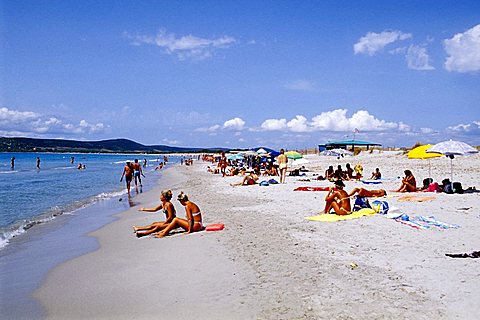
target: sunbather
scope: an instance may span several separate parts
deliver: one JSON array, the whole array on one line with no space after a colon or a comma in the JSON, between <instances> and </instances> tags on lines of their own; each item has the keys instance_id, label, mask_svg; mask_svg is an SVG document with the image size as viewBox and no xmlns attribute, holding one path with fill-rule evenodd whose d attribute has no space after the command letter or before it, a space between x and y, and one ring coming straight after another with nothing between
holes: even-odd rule
<instances>
[{"instance_id":1,"label":"sunbather","mask_svg":"<svg viewBox=\"0 0 480 320\"><path fill-rule=\"evenodd\" d=\"M202 217L201 211L197 205L189 200L188 196L184 193L182 191L176 199L185 207L186 215L186 219L175 217L172 222L161 231L156 234L156 237L161 238L166 236L172 230L178 228L184 229L186 234L203 230Z\"/></svg>"},{"instance_id":2,"label":"sunbather","mask_svg":"<svg viewBox=\"0 0 480 320\"><path fill-rule=\"evenodd\" d=\"M163 221L155 222L147 226L139 227L134 226L133 229L137 237L142 237L162 230L172 222L176 215L175 209L173 205L170 201L172 197L172 190L165 190L161 192L160 198L161 202L157 207L151 208L146 208L142 207L139 211L152 212L160 211L162 208L167 220Z\"/></svg>"},{"instance_id":3,"label":"sunbather","mask_svg":"<svg viewBox=\"0 0 480 320\"><path fill-rule=\"evenodd\" d=\"M361 197L382 197L387 195L386 191L384 189L374 190L369 190L362 188L355 188L348 194L350 197L356 194Z\"/></svg>"},{"instance_id":4,"label":"sunbather","mask_svg":"<svg viewBox=\"0 0 480 320\"><path fill-rule=\"evenodd\" d=\"M336 180L335 183L335 187L330 187L328 193L325 198L325 202L326 202L325 206L324 213L330 213L331 209L333 209L337 215L346 215L351 214L351 207L350 200L349 196L345 190L342 190L345 186L342 180Z\"/></svg>"},{"instance_id":5,"label":"sunbather","mask_svg":"<svg viewBox=\"0 0 480 320\"><path fill-rule=\"evenodd\" d=\"M404 173L405 173L405 177L403 178L401 186L396 190L393 191L397 192L415 192L417 191L416 186L416 182L415 178L410 170L405 170Z\"/></svg>"},{"instance_id":6,"label":"sunbather","mask_svg":"<svg viewBox=\"0 0 480 320\"><path fill-rule=\"evenodd\" d=\"M233 186L252 185L254 185L258 179L258 176L252 171L250 171L250 173L244 177L242 181L237 183L232 183L229 185Z\"/></svg>"}]
</instances>

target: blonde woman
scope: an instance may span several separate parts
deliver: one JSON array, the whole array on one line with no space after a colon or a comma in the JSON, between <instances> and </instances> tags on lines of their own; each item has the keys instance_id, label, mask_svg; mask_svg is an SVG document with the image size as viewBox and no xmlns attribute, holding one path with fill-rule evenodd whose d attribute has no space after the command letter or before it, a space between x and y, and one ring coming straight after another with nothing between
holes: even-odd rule
<instances>
[{"instance_id":1,"label":"blonde woman","mask_svg":"<svg viewBox=\"0 0 480 320\"><path fill-rule=\"evenodd\" d=\"M156 234L156 237L160 238L164 237L169 234L170 231L177 228L181 228L185 230L187 234L203 230L202 216L199 208L194 202L190 201L188 197L185 193L181 192L176 199L185 207L186 215L187 219L177 218L179 217L174 218L172 222L161 231Z\"/></svg>"},{"instance_id":2,"label":"blonde woman","mask_svg":"<svg viewBox=\"0 0 480 320\"><path fill-rule=\"evenodd\" d=\"M173 221L176 216L174 205L170 201L173 195L171 190L165 190L161 192L160 199L161 203L157 207L151 208L146 208L142 207L139 211L152 212L156 212L162 209L167 219L164 221L155 222L147 226L139 227L134 226L133 229L137 237L142 237L162 230L166 227Z\"/></svg>"}]
</instances>

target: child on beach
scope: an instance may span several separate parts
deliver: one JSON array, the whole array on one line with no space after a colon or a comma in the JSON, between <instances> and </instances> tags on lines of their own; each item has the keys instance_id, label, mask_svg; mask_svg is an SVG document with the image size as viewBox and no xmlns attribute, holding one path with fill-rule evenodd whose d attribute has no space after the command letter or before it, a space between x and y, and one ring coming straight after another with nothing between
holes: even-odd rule
<instances>
[{"instance_id":1,"label":"child on beach","mask_svg":"<svg viewBox=\"0 0 480 320\"><path fill-rule=\"evenodd\" d=\"M160 199L161 203L157 207L151 208L140 208L139 211L152 212L156 212L162 209L166 217L166 221L155 222L151 224L146 226L140 227L133 226L133 229L137 237L142 237L162 230L170 224L176 216L176 212L174 206L170 201L173 195L171 190L165 190L161 192Z\"/></svg>"},{"instance_id":2,"label":"child on beach","mask_svg":"<svg viewBox=\"0 0 480 320\"><path fill-rule=\"evenodd\" d=\"M337 215L346 215L351 214L352 210L351 209L350 198L346 191L342 189L346 186L345 185L342 180L335 180L335 187L330 187L328 193L325 198L325 202L326 202L325 206L324 213L330 213L331 209L333 209Z\"/></svg>"},{"instance_id":3,"label":"child on beach","mask_svg":"<svg viewBox=\"0 0 480 320\"><path fill-rule=\"evenodd\" d=\"M155 237L159 238L165 237L170 231L179 227L185 230L187 234L203 230L202 217L201 212L199 208L196 204L189 200L188 196L182 192L178 195L177 200L185 207L186 215L187 219L175 217L170 224L167 225L162 231L157 233Z\"/></svg>"}]
</instances>

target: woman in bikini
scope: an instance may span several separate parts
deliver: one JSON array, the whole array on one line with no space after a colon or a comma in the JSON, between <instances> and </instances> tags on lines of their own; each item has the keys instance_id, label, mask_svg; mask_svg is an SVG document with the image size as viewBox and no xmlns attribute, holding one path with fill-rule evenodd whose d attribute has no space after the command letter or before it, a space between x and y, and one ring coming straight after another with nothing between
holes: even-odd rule
<instances>
[{"instance_id":1,"label":"woman in bikini","mask_svg":"<svg viewBox=\"0 0 480 320\"><path fill-rule=\"evenodd\" d=\"M345 186L342 180L336 180L335 183L335 187L330 187L328 193L325 198L326 205L325 206L324 213L330 213L331 209L333 209L337 215L346 215L351 214L352 210L351 209L350 198L346 191L342 189L345 187Z\"/></svg>"},{"instance_id":2,"label":"woman in bikini","mask_svg":"<svg viewBox=\"0 0 480 320\"><path fill-rule=\"evenodd\" d=\"M283 153L285 153L284 149L282 149L280 150L280 154L277 158L277 161L279 166L280 174L280 183L285 183L286 171L287 173L288 160L287 156Z\"/></svg>"},{"instance_id":3,"label":"woman in bikini","mask_svg":"<svg viewBox=\"0 0 480 320\"><path fill-rule=\"evenodd\" d=\"M152 212L156 212L162 209L167 219L164 221L155 222L151 224L146 226L140 227L133 226L133 229L137 237L145 236L162 230L170 224L176 216L174 205L170 201L172 197L172 190L165 190L161 192L160 199L161 203L157 207L151 208L146 208L142 207L139 211Z\"/></svg>"},{"instance_id":4,"label":"woman in bikini","mask_svg":"<svg viewBox=\"0 0 480 320\"><path fill-rule=\"evenodd\" d=\"M373 190L369 190L362 188L354 188L349 194L350 197L356 194L361 197L382 197L387 195L386 191L383 189Z\"/></svg>"},{"instance_id":5,"label":"woman in bikini","mask_svg":"<svg viewBox=\"0 0 480 320\"><path fill-rule=\"evenodd\" d=\"M416 182L415 178L410 170L405 170L404 173L405 173L405 177L402 181L402 185L396 190L393 191L397 192L415 192L417 191L416 186Z\"/></svg>"},{"instance_id":6,"label":"woman in bikini","mask_svg":"<svg viewBox=\"0 0 480 320\"><path fill-rule=\"evenodd\" d=\"M171 223L167 226L160 232L156 233L156 237L160 238L164 237L169 234L170 231L179 227L185 230L187 234L194 232L203 230L202 216L199 208L196 204L191 201L189 201L188 197L185 193L181 192L177 198L180 203L185 207L186 215L187 219L177 218L179 217L174 218Z\"/></svg>"}]
</instances>

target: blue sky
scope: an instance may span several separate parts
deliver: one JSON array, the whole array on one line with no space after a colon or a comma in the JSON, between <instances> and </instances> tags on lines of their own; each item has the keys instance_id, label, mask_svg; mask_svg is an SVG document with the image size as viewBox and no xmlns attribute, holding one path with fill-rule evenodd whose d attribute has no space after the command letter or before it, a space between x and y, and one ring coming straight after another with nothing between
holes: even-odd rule
<instances>
[{"instance_id":1,"label":"blue sky","mask_svg":"<svg viewBox=\"0 0 480 320\"><path fill-rule=\"evenodd\" d=\"M1 1L0 38L0 136L16 136L89 140L128 138L144 144L201 147L241 147L306 148L331 140L352 138L356 127L356 139L375 141L387 146L411 146L416 142L433 143L453 138L480 146L480 1L162 1Z\"/></svg>"}]
</instances>

